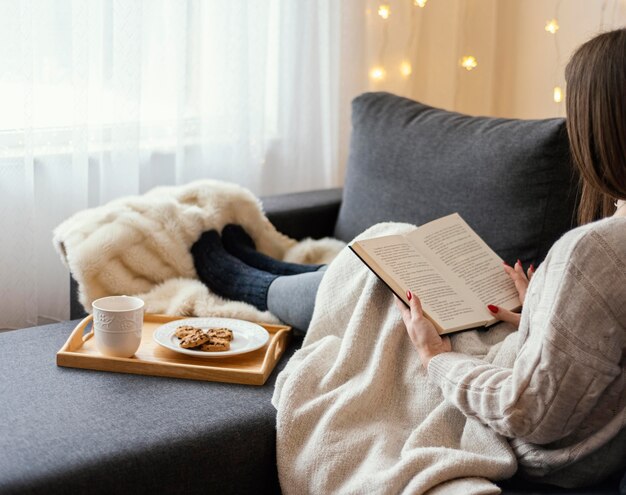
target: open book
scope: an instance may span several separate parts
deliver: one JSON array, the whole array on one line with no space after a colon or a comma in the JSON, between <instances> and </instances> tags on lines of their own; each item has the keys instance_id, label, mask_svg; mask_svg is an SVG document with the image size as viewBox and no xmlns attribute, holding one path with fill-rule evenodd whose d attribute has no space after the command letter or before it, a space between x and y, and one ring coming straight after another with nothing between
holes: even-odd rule
<instances>
[{"instance_id":1,"label":"open book","mask_svg":"<svg viewBox=\"0 0 626 495\"><path fill-rule=\"evenodd\" d=\"M420 298L425 315L432 321L440 334L444 334L482 326L488 326L498 321L488 312L486 305L492 304L511 310L520 309L518 294L513 282L503 269L503 261L469 226L459 215L455 213L423 225L407 234L385 236L353 242L349 248L408 306L406 293L409 289Z\"/></svg>"}]
</instances>

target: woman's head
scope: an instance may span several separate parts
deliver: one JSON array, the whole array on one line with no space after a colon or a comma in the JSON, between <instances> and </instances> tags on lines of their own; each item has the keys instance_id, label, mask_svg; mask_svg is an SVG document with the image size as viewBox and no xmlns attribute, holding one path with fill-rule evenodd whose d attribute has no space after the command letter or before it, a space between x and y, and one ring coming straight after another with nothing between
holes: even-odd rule
<instances>
[{"instance_id":1,"label":"woman's head","mask_svg":"<svg viewBox=\"0 0 626 495\"><path fill-rule=\"evenodd\" d=\"M565 70L567 89L566 97L567 125L573 159L581 175L582 191L578 215L580 224L586 223L611 214L614 209L613 203L615 199L626 199L626 28L599 34L578 48L571 58Z\"/></svg>"}]
</instances>

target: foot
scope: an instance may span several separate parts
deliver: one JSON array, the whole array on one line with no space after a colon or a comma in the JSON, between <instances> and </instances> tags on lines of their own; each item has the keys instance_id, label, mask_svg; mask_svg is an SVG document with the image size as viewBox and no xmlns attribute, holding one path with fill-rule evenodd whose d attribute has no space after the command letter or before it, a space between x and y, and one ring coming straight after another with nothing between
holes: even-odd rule
<instances>
[{"instance_id":1,"label":"foot","mask_svg":"<svg viewBox=\"0 0 626 495\"><path fill-rule=\"evenodd\" d=\"M267 293L269 286L278 275L263 271L248 265L225 250L219 235L214 229L203 233L199 240L192 246L191 250L197 274L201 281L215 293L225 298L247 302L262 311L267 310Z\"/></svg>"},{"instance_id":2,"label":"foot","mask_svg":"<svg viewBox=\"0 0 626 495\"><path fill-rule=\"evenodd\" d=\"M222 239L223 245L227 252L239 259L248 265L264 271L278 275L291 275L316 271L323 265L312 265L284 262L271 257L257 251L253 240L240 225L230 224L222 230Z\"/></svg>"}]
</instances>

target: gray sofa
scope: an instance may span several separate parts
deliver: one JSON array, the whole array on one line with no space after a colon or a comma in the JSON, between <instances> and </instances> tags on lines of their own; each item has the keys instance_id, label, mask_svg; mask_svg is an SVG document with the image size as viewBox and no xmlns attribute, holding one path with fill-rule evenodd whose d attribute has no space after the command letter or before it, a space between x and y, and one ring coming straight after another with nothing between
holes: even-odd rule
<instances>
[{"instance_id":1,"label":"gray sofa","mask_svg":"<svg viewBox=\"0 0 626 495\"><path fill-rule=\"evenodd\" d=\"M280 493L275 462L275 412L269 401L277 373L302 341L295 337L281 363L263 388L57 368L53 357L77 321L0 334L0 389L3 399L0 410L0 493ZM388 94L376 93L359 96L353 104L353 132L345 188L300 193L264 198L265 211L278 230L294 238L336 236L346 241L372 224L383 221L406 221L419 224L457 210L505 260L539 264L554 241L573 225L577 183L570 166L566 134L563 120L521 121L469 117L439 110ZM529 483L517 478L498 483L506 494L619 494L618 476L600 485L571 491ZM77 319L83 313L74 296L71 315Z\"/></svg>"}]
</instances>

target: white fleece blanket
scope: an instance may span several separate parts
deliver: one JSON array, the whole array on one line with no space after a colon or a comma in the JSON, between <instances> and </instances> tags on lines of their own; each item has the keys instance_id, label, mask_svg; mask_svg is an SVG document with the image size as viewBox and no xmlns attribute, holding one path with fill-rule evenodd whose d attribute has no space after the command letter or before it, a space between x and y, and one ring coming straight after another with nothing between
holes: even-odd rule
<instances>
[{"instance_id":1,"label":"white fleece blanket","mask_svg":"<svg viewBox=\"0 0 626 495\"><path fill-rule=\"evenodd\" d=\"M344 249L328 268L318 292L313 319L301 349L292 358L277 379L273 402L277 410L277 459L281 486L285 494L419 494L483 494L500 493L499 488L488 480L504 479L514 475L518 464L507 440L475 420L466 418L456 409L444 400L438 387L430 382L413 349L390 292L357 258L349 249ZM470 331L452 336L454 350L482 357L501 366L511 366L516 352L516 335L510 326L501 324L487 331ZM413 227L403 224L381 224L365 232L362 237L400 233Z\"/></svg>"},{"instance_id":2,"label":"white fleece blanket","mask_svg":"<svg viewBox=\"0 0 626 495\"><path fill-rule=\"evenodd\" d=\"M248 190L235 184L205 179L182 186L156 188L143 195L121 198L100 207L84 210L72 216L54 230L53 244L79 285L79 300L87 311L91 312L91 302L100 297L117 294L136 295L145 300L147 312L177 315L235 317L254 321L277 322L277 318L268 312L262 312L245 303L226 300L210 292L197 278L189 249L204 231L214 229L220 230L229 223L241 224L254 240L259 251L279 259L305 263L328 263L345 244L334 239L296 241L278 232L264 215L260 201Z\"/></svg>"}]
</instances>

